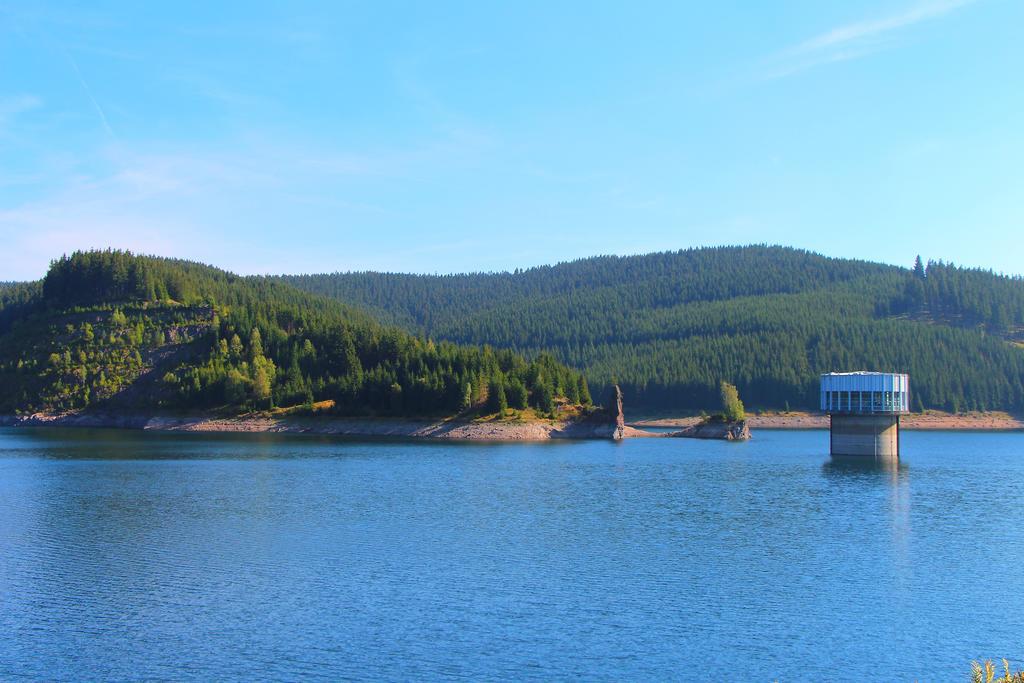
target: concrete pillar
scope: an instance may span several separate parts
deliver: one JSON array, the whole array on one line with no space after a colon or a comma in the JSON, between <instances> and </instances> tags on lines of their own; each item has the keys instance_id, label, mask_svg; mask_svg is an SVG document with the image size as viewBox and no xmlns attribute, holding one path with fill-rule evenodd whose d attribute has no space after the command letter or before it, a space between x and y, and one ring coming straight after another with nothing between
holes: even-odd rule
<instances>
[{"instance_id":1,"label":"concrete pillar","mask_svg":"<svg viewBox=\"0 0 1024 683\"><path fill-rule=\"evenodd\" d=\"M899 415L893 414L869 415L850 415L832 414L831 419L830 449L833 456L852 456L899 457Z\"/></svg>"}]
</instances>

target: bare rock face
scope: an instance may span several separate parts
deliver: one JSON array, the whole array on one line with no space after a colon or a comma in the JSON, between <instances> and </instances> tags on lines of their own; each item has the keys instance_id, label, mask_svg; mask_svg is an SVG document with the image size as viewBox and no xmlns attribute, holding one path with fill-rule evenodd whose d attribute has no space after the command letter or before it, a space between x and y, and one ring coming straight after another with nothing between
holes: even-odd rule
<instances>
[{"instance_id":1,"label":"bare rock face","mask_svg":"<svg viewBox=\"0 0 1024 683\"><path fill-rule=\"evenodd\" d=\"M626 435L626 430L623 407L623 395L621 389L618 385L614 385L615 401L615 428L611 437L615 440L622 440Z\"/></svg>"},{"instance_id":2,"label":"bare rock face","mask_svg":"<svg viewBox=\"0 0 1024 683\"><path fill-rule=\"evenodd\" d=\"M677 432L672 433L668 436L680 438L718 439L730 441L744 441L752 438L746 421L732 422L721 422L707 421L686 428Z\"/></svg>"}]
</instances>

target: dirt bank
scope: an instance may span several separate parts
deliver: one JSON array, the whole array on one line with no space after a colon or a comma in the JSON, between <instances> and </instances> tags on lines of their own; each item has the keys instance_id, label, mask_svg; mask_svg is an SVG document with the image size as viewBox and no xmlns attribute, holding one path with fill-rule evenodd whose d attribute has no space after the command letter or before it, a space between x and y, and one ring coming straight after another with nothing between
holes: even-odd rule
<instances>
[{"instance_id":1,"label":"dirt bank","mask_svg":"<svg viewBox=\"0 0 1024 683\"><path fill-rule=\"evenodd\" d=\"M1017 430L1024 429L1024 420L1003 412L952 414L929 411L923 414L911 414L901 417L901 428L912 430ZM746 424L753 429L829 429L829 419L826 415L807 413L748 415ZM684 417L682 418L663 418L633 421L629 424L639 428L652 427L669 427L684 428L694 426L701 420L697 417Z\"/></svg>"},{"instance_id":2,"label":"dirt bank","mask_svg":"<svg viewBox=\"0 0 1024 683\"><path fill-rule=\"evenodd\" d=\"M47 426L93 428L112 428L166 431L239 433L296 433L377 437L396 437L486 441L542 441L554 439L611 439L616 428L614 423L594 421L565 422L540 420L534 421L441 421L374 418L276 418L248 416L226 418L138 416L95 414L45 415L38 414L31 416L0 416L0 426ZM627 438L665 436L626 426L623 436Z\"/></svg>"}]
</instances>

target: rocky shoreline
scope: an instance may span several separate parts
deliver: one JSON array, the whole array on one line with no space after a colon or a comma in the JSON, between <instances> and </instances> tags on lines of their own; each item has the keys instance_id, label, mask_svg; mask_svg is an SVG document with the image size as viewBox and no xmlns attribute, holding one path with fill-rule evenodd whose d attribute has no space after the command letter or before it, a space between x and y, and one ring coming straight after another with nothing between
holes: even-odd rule
<instances>
[{"instance_id":1,"label":"rocky shoreline","mask_svg":"<svg viewBox=\"0 0 1024 683\"><path fill-rule=\"evenodd\" d=\"M107 428L173 432L317 434L362 437L387 437L484 441L543 441L555 439L597 439L662 437L668 434L650 432L626 426L620 427L614 422L587 420L572 422L546 421L478 421L316 417L312 418L276 418L260 416L219 417L179 417L91 413L55 415L37 414L29 416L0 416L0 426L37 427Z\"/></svg>"},{"instance_id":2,"label":"rocky shoreline","mask_svg":"<svg viewBox=\"0 0 1024 683\"><path fill-rule=\"evenodd\" d=\"M679 431L671 433L667 436L678 438L716 439L731 441L744 441L752 438L747 421L733 422L725 422L705 421L688 426Z\"/></svg>"},{"instance_id":3,"label":"rocky shoreline","mask_svg":"<svg viewBox=\"0 0 1024 683\"><path fill-rule=\"evenodd\" d=\"M1024 420L1006 413L996 412L986 413L949 414L929 411L923 414L909 414L901 417L901 428L908 430L960 430L993 431L1024 430ZM829 429L829 419L827 415L808 413L789 413L791 414L747 415L748 427L759 429ZM692 428L700 422L698 417L637 419L629 424L639 428Z\"/></svg>"},{"instance_id":4,"label":"rocky shoreline","mask_svg":"<svg viewBox=\"0 0 1024 683\"><path fill-rule=\"evenodd\" d=\"M47 413L13 416L0 415L0 426L96 428L108 428L171 432L262 433L314 434L359 437L379 437L481 441L545 441L555 439L608 439L617 441L627 438L653 438L666 437L732 440L745 440L751 437L745 422L735 424L716 422L704 423L673 432L651 432L625 424L621 389L615 385L615 412L599 411L580 417L560 420L434 419L371 418L319 416L309 417L284 416L262 413L225 417L197 416L156 416L94 411L57 414Z\"/></svg>"}]
</instances>

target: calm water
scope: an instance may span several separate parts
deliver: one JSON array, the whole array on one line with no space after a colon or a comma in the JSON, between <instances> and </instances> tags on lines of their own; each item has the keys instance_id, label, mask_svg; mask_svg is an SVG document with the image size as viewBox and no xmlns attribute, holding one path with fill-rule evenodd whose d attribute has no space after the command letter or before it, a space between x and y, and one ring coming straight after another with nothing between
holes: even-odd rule
<instances>
[{"instance_id":1,"label":"calm water","mask_svg":"<svg viewBox=\"0 0 1024 683\"><path fill-rule=\"evenodd\" d=\"M904 459L897 470L832 463L827 456L827 432L758 432L749 444L671 440L499 445L347 442L302 437L165 435L103 431L0 431L0 679L340 679L533 678L737 680L964 680L972 659L1005 656L1024 666L1024 434L904 433Z\"/></svg>"}]
</instances>

